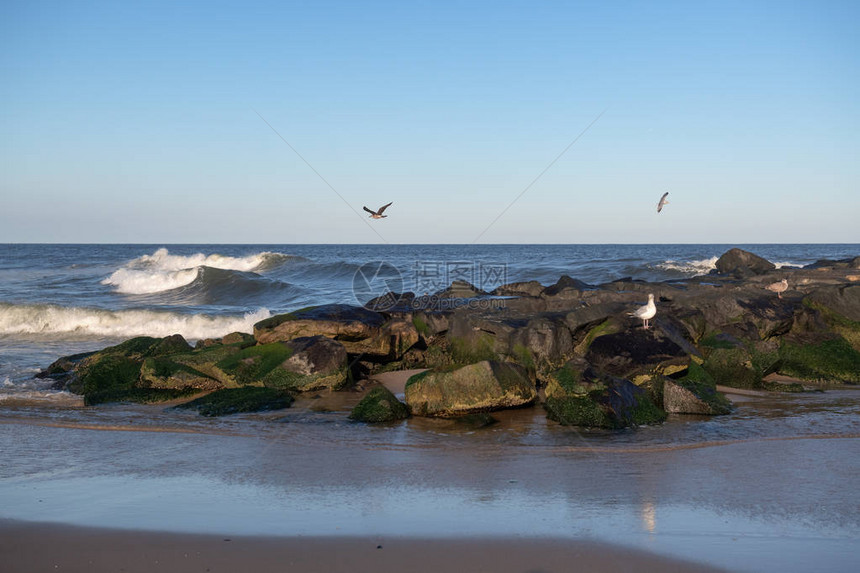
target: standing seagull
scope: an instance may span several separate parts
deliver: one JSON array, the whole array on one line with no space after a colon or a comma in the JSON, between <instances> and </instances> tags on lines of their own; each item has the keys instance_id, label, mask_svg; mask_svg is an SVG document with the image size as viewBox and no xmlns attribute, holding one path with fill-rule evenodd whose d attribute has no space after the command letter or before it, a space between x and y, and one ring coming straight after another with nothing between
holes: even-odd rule
<instances>
[{"instance_id":1,"label":"standing seagull","mask_svg":"<svg viewBox=\"0 0 860 573\"><path fill-rule=\"evenodd\" d=\"M383 215L384 210L394 202L391 202L379 208L378 211L374 211L363 205L363 209L371 214L370 218L376 219L385 218L388 216Z\"/></svg>"},{"instance_id":2,"label":"standing seagull","mask_svg":"<svg viewBox=\"0 0 860 573\"><path fill-rule=\"evenodd\" d=\"M780 281L771 284L766 286L765 288L776 293L781 300L781 293L786 291L788 288L788 282L785 278Z\"/></svg>"},{"instance_id":3,"label":"standing seagull","mask_svg":"<svg viewBox=\"0 0 860 573\"><path fill-rule=\"evenodd\" d=\"M660 199L657 205L657 212L660 213L665 205L670 203L667 199L669 192L665 192Z\"/></svg>"},{"instance_id":4,"label":"standing seagull","mask_svg":"<svg viewBox=\"0 0 860 573\"><path fill-rule=\"evenodd\" d=\"M643 320L643 327L646 331L649 327L649 322L656 314L656 308L654 300L654 294L652 293L648 295L648 303L629 313L629 315Z\"/></svg>"}]
</instances>

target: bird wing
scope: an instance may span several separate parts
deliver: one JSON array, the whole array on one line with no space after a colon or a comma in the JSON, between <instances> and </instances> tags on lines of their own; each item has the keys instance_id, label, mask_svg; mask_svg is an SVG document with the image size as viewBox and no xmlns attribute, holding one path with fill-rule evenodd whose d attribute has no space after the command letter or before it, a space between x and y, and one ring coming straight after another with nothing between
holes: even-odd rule
<instances>
[{"instance_id":1,"label":"bird wing","mask_svg":"<svg viewBox=\"0 0 860 573\"><path fill-rule=\"evenodd\" d=\"M363 209L369 213L373 214L377 214L377 213L371 210L365 206L363 206Z\"/></svg>"},{"instance_id":2,"label":"bird wing","mask_svg":"<svg viewBox=\"0 0 860 573\"><path fill-rule=\"evenodd\" d=\"M378 213L379 214L381 215L387 207L388 207L394 202L391 202L379 208Z\"/></svg>"},{"instance_id":3,"label":"bird wing","mask_svg":"<svg viewBox=\"0 0 860 573\"><path fill-rule=\"evenodd\" d=\"M669 193L670 192L665 192L662 196L660 200L661 204L665 200Z\"/></svg>"}]
</instances>

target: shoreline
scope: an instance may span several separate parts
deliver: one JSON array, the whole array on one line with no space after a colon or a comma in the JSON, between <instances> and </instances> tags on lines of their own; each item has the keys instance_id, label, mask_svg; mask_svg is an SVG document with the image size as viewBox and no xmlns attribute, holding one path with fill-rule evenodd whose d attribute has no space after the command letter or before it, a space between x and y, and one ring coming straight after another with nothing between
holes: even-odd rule
<instances>
[{"instance_id":1,"label":"shoreline","mask_svg":"<svg viewBox=\"0 0 860 573\"><path fill-rule=\"evenodd\" d=\"M331 537L309 536L279 537L185 534L44 524L0 519L0 553L8 570L20 573L52 570L123 571L128 573L158 571L167 572L197 570L210 572L248 570L262 573L292 571L328 573L370 571L377 573L400 573L405 570L415 573L462 570L501 573L521 573L525 571L560 572L564 571L613 572L622 571L712 573L722 569L624 546L589 540L573 540L538 537L480 537L434 538L379 536Z\"/></svg>"}]
</instances>

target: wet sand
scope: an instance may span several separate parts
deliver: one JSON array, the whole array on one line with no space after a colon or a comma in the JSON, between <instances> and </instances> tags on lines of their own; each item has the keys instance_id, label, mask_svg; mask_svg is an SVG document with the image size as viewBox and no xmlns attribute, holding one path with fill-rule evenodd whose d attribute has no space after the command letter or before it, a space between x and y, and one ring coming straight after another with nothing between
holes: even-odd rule
<instances>
[{"instance_id":1,"label":"wet sand","mask_svg":"<svg viewBox=\"0 0 860 573\"><path fill-rule=\"evenodd\" d=\"M124 572L131 573L202 571L221 572L252 571L256 573L292 571L306 573L381 573L465 571L494 573L559 572L668 572L707 573L721 570L628 548L592 542L551 539L421 539L373 536L359 537L258 537L201 535L115 530L0 521L0 553L5 571L20 573L54 571Z\"/></svg>"},{"instance_id":2,"label":"wet sand","mask_svg":"<svg viewBox=\"0 0 860 573\"><path fill-rule=\"evenodd\" d=\"M153 570L154 560L185 570L234 570L254 556L252 570L337 571L463 571L462 562L487 571L654 570L700 570L695 563L732 571L858 571L859 494L853 484L860 471L860 392L843 391L801 395L744 396L734 414L717 418L672 416L664 425L620 432L588 431L548 424L540 408L496 412L497 424L483 428L462 427L454 421L414 418L397 424L376 426L349 423L345 414L361 392L306 398L286 411L212 419L156 406L119 405L77 409L8 409L0 413L0 520L0 556L16 570L91 570L89 559L105 570Z\"/></svg>"}]
</instances>

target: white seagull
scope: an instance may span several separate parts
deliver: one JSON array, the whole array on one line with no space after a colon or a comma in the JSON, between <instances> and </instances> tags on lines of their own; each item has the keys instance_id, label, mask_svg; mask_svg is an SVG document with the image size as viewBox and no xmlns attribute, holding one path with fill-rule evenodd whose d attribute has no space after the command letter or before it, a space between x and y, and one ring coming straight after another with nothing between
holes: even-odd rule
<instances>
[{"instance_id":1,"label":"white seagull","mask_svg":"<svg viewBox=\"0 0 860 573\"><path fill-rule=\"evenodd\" d=\"M665 192L660 199L657 205L657 212L660 213L665 205L670 203L667 199L669 192Z\"/></svg>"},{"instance_id":2,"label":"white seagull","mask_svg":"<svg viewBox=\"0 0 860 573\"><path fill-rule=\"evenodd\" d=\"M781 293L786 291L788 288L788 282L785 278L780 281L771 284L766 286L766 289L776 293L781 300Z\"/></svg>"},{"instance_id":3,"label":"white seagull","mask_svg":"<svg viewBox=\"0 0 860 573\"><path fill-rule=\"evenodd\" d=\"M656 308L654 300L654 294L652 293L648 295L648 300L647 304L640 307L628 315L644 320L643 321L643 327L646 331L649 327L649 322L656 314Z\"/></svg>"},{"instance_id":4,"label":"white seagull","mask_svg":"<svg viewBox=\"0 0 860 573\"><path fill-rule=\"evenodd\" d=\"M363 209L369 213L370 213L370 218L377 219L386 218L387 216L383 214L384 210L394 202L391 202L379 208L378 211L374 211L363 205Z\"/></svg>"}]
</instances>

